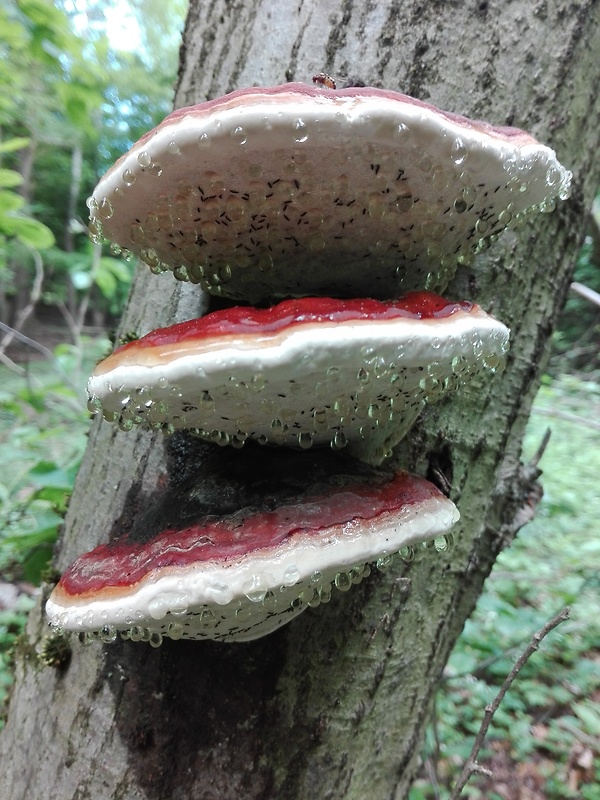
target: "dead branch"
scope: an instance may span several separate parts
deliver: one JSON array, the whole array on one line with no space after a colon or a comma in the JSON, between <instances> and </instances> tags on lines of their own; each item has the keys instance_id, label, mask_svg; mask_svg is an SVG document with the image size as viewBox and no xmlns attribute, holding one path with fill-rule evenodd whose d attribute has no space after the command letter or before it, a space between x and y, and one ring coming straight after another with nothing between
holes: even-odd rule
<instances>
[{"instance_id":1,"label":"dead branch","mask_svg":"<svg viewBox=\"0 0 600 800\"><path fill-rule=\"evenodd\" d=\"M528 463L528 467L533 470L537 469L540 461L547 447L551 437L552 432L550 428L547 428L537 449L533 456Z\"/></svg>"},{"instance_id":2,"label":"dead branch","mask_svg":"<svg viewBox=\"0 0 600 800\"><path fill-rule=\"evenodd\" d=\"M459 800L462 791L473 773L491 775L490 771L478 764L476 760L482 746L495 713L520 670L538 648L542 640L555 628L562 622L569 618L570 609L566 607L544 625L542 629L535 633L528 645L518 658L507 676L493 701L486 706L484 717L473 744L473 747L450 797L450 800Z\"/></svg>"},{"instance_id":3,"label":"dead branch","mask_svg":"<svg viewBox=\"0 0 600 800\"><path fill-rule=\"evenodd\" d=\"M570 290L592 303L600 307L600 294L585 285L578 282L572 282L570 285Z\"/></svg>"},{"instance_id":4,"label":"dead branch","mask_svg":"<svg viewBox=\"0 0 600 800\"><path fill-rule=\"evenodd\" d=\"M0 331L4 331L6 335L23 343L35 350L39 352L51 361L64 382L75 391L77 391L77 387L73 382L70 376L61 365L57 358L51 350L33 339L19 332L19 331L0 321ZM21 370L18 365L14 364L0 349L0 362L6 366L22 375L26 373L26 370Z\"/></svg>"},{"instance_id":5,"label":"dead branch","mask_svg":"<svg viewBox=\"0 0 600 800\"><path fill-rule=\"evenodd\" d=\"M39 252L31 246L26 246L33 258L35 269L35 276L27 305L22 308L18 315L14 326L8 330L0 343L0 354L4 354L6 350L15 337L16 332L19 332L35 308L41 295L44 276L44 268L43 261Z\"/></svg>"},{"instance_id":6,"label":"dead branch","mask_svg":"<svg viewBox=\"0 0 600 800\"><path fill-rule=\"evenodd\" d=\"M533 407L532 413L561 419L596 430L600 430L600 423L593 420L588 419L584 417L555 409L549 409L537 407Z\"/></svg>"}]
</instances>

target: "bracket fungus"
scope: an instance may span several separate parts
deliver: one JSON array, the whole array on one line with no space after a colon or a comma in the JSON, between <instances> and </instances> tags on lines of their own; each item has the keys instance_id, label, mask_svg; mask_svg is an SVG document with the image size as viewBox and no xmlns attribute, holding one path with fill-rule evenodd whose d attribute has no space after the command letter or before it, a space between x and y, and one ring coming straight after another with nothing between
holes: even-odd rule
<instances>
[{"instance_id":1,"label":"bracket fungus","mask_svg":"<svg viewBox=\"0 0 600 800\"><path fill-rule=\"evenodd\" d=\"M208 441L241 447L247 440L305 448L326 444L338 449L350 443L354 452L377 464L408 431L426 401L432 401L483 369L502 367L510 331L473 303L452 303L430 292L413 292L394 302L305 298L285 301L267 309L240 307L217 310L203 317L155 331L121 347L97 366L88 384L90 411L102 411L106 420L117 421L125 430L140 422L158 428L191 430Z\"/></svg>"},{"instance_id":2,"label":"bracket fungus","mask_svg":"<svg viewBox=\"0 0 600 800\"><path fill-rule=\"evenodd\" d=\"M47 603L46 612L54 629L79 632L82 641L114 641L120 631L123 638L159 645L164 637L242 641L258 638L280 627L306 608L329 601L333 587L345 591L368 575L374 562L384 570L398 551L404 559L411 560L419 543L428 542L442 550L448 546L447 536L459 515L453 503L427 481L404 472L382 472L327 451L300 453L281 449L266 451L260 448L253 454L218 451L212 460L212 479L217 490L217 507L207 508L206 491L198 492L193 480L187 486L167 489L128 534L79 557L63 575ZM245 475L235 512L229 500L236 491L229 470Z\"/></svg>"},{"instance_id":3,"label":"bracket fungus","mask_svg":"<svg viewBox=\"0 0 600 800\"><path fill-rule=\"evenodd\" d=\"M366 576L375 562L382 569L399 550L410 560L414 545L448 533L459 516L454 504L424 479L367 465L381 463L413 423L422 406L484 369L502 369L510 331L471 302L450 302L439 296L460 264L466 264L506 228L568 196L571 176L551 150L523 131L467 119L395 92L365 87L336 90L334 80L319 73L315 86L294 83L268 88L249 88L175 112L142 138L103 176L89 201L92 239L106 235L116 247L140 256L156 273L168 270L213 294L269 308L233 307L153 332L120 348L97 366L88 384L89 408L126 430L139 423L183 437L206 449L209 478L168 476L171 482L130 525L121 520L121 536L79 557L63 575L46 605L54 629L78 631L83 642L124 638L159 645L163 637L244 641L266 635L306 608L329 600L333 586L345 590ZM207 486L212 481L218 502L208 503ZM362 462L332 451L345 446ZM201 440L234 446L221 449ZM260 449L255 443L286 446Z\"/></svg>"},{"instance_id":4,"label":"bracket fungus","mask_svg":"<svg viewBox=\"0 0 600 800\"><path fill-rule=\"evenodd\" d=\"M291 83L273 87L243 89L214 100L175 111L131 148L102 178L89 201L92 235L99 240L103 234L117 245L140 256L155 271L172 270L177 278L197 283L208 292L251 303L289 296L321 295L390 298L412 289L444 290L458 263L467 263L501 231L535 210L552 210L556 198L568 196L570 173L559 164L553 151L519 129L494 126L446 112L400 93L372 88L331 89L326 85Z\"/></svg>"}]
</instances>

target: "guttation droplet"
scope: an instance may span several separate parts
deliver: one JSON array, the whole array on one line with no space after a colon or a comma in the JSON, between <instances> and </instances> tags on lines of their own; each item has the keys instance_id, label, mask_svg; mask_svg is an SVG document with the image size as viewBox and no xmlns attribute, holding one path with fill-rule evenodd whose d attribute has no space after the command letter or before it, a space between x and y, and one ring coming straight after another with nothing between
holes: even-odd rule
<instances>
[{"instance_id":1,"label":"guttation droplet","mask_svg":"<svg viewBox=\"0 0 600 800\"><path fill-rule=\"evenodd\" d=\"M308 137L307 132L307 127L303 120L299 118L295 120L294 125L294 133L293 138L296 143L302 143L306 141Z\"/></svg>"}]
</instances>

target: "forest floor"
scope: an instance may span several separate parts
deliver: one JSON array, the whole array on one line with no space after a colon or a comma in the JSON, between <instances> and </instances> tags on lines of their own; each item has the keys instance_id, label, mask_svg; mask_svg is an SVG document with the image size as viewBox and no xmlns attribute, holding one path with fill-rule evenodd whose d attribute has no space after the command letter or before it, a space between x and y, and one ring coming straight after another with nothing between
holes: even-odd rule
<instances>
[{"instance_id":1,"label":"forest floor","mask_svg":"<svg viewBox=\"0 0 600 800\"><path fill-rule=\"evenodd\" d=\"M520 531L512 545L500 555L472 617L468 621L445 670L444 680L437 697L434 724L430 727L421 778L410 793L410 800L445 800L465 761L484 714L514 662L536 631L565 606L571 607L571 618L549 635L518 676L496 714L479 761L493 776L473 776L462 796L484 800L600 800L600 524L600 384L564 375L555 380L547 378L536 399L523 448L523 460L533 457L548 427L552 433L541 463L544 495L534 520Z\"/></svg>"}]
</instances>

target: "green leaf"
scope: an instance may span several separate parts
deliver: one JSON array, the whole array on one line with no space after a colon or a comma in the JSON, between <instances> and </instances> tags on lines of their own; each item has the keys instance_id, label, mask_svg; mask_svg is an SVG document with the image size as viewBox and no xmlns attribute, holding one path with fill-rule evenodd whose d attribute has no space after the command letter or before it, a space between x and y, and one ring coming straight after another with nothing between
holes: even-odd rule
<instances>
[{"instance_id":1,"label":"green leaf","mask_svg":"<svg viewBox=\"0 0 600 800\"><path fill-rule=\"evenodd\" d=\"M41 250L51 247L54 243L54 236L51 230L44 224L36 220L19 216L0 217L0 229L6 236L14 236L24 243L36 249Z\"/></svg>"},{"instance_id":2,"label":"green leaf","mask_svg":"<svg viewBox=\"0 0 600 800\"><path fill-rule=\"evenodd\" d=\"M88 108L86 102L80 97L71 96L66 98L66 110L69 117L74 124L81 126L88 121Z\"/></svg>"},{"instance_id":3,"label":"green leaf","mask_svg":"<svg viewBox=\"0 0 600 800\"><path fill-rule=\"evenodd\" d=\"M114 275L109 271L98 270L95 277L95 282L103 296L110 300L114 296L117 286L117 281Z\"/></svg>"},{"instance_id":4,"label":"green leaf","mask_svg":"<svg viewBox=\"0 0 600 800\"><path fill-rule=\"evenodd\" d=\"M28 472L29 476L33 483L41 487L46 488L50 487L68 490L72 489L73 479L73 475L68 471L59 467L53 461L40 461Z\"/></svg>"},{"instance_id":5,"label":"green leaf","mask_svg":"<svg viewBox=\"0 0 600 800\"><path fill-rule=\"evenodd\" d=\"M62 21L62 15L46 0L17 0L17 4L22 13L28 17L33 23L46 27L58 27Z\"/></svg>"},{"instance_id":6,"label":"green leaf","mask_svg":"<svg viewBox=\"0 0 600 800\"><path fill-rule=\"evenodd\" d=\"M44 544L53 543L56 537L59 525L62 525L62 517L55 513L48 512L39 516L37 525L31 529L23 531L13 535L8 536L3 539L3 543L9 545L17 545L21 551L25 551Z\"/></svg>"},{"instance_id":7,"label":"green leaf","mask_svg":"<svg viewBox=\"0 0 600 800\"><path fill-rule=\"evenodd\" d=\"M83 80L74 80L72 74L70 82L62 84L56 88L63 103L68 116L72 123L82 130L89 132L95 130L97 124L93 117L93 112L101 106L103 99L102 95L95 87L88 85L91 76L82 75Z\"/></svg>"},{"instance_id":8,"label":"green leaf","mask_svg":"<svg viewBox=\"0 0 600 800\"><path fill-rule=\"evenodd\" d=\"M29 145L30 139L23 137L15 137L10 139L0 142L0 153L7 153L16 151L24 148Z\"/></svg>"},{"instance_id":9,"label":"green leaf","mask_svg":"<svg viewBox=\"0 0 600 800\"><path fill-rule=\"evenodd\" d=\"M66 511L67 503L73 488L77 468L77 464L70 469L62 469L53 462L47 461L40 461L27 474L28 482L40 487L28 500L44 500L50 502L56 511L61 513Z\"/></svg>"},{"instance_id":10,"label":"green leaf","mask_svg":"<svg viewBox=\"0 0 600 800\"><path fill-rule=\"evenodd\" d=\"M16 22L11 21L2 9L0 12L0 20L2 35L2 43L6 45L11 49L21 49L24 45L23 27Z\"/></svg>"},{"instance_id":11,"label":"green leaf","mask_svg":"<svg viewBox=\"0 0 600 800\"><path fill-rule=\"evenodd\" d=\"M586 732L594 736L600 736L600 703L589 702L574 703L572 708L574 712L586 728Z\"/></svg>"},{"instance_id":12,"label":"green leaf","mask_svg":"<svg viewBox=\"0 0 600 800\"><path fill-rule=\"evenodd\" d=\"M131 279L131 274L127 264L121 260L108 257L102 257L95 275L95 282L98 287L105 298L109 300L116 296L118 288L118 283L127 284Z\"/></svg>"},{"instance_id":13,"label":"green leaf","mask_svg":"<svg viewBox=\"0 0 600 800\"><path fill-rule=\"evenodd\" d=\"M12 191L0 191L0 222L3 221L1 217L11 213L17 211L23 207L25 203L24 198Z\"/></svg>"},{"instance_id":14,"label":"green leaf","mask_svg":"<svg viewBox=\"0 0 600 800\"><path fill-rule=\"evenodd\" d=\"M25 385L21 390L17 392L17 396L24 402L31 406L35 410L42 413L46 407L46 398L44 393L41 393Z\"/></svg>"},{"instance_id":15,"label":"green leaf","mask_svg":"<svg viewBox=\"0 0 600 800\"><path fill-rule=\"evenodd\" d=\"M26 557L23 562L23 572L25 580L35 585L40 585L43 572L48 566L53 554L53 546L51 541L33 549Z\"/></svg>"},{"instance_id":16,"label":"green leaf","mask_svg":"<svg viewBox=\"0 0 600 800\"><path fill-rule=\"evenodd\" d=\"M21 184L23 180L21 175L14 170L0 168L0 187L7 188L12 188L17 186Z\"/></svg>"},{"instance_id":17,"label":"green leaf","mask_svg":"<svg viewBox=\"0 0 600 800\"><path fill-rule=\"evenodd\" d=\"M119 281L125 282L129 282L131 278L131 269L127 262L120 259L113 258L105 256L100 259L100 267L105 270L109 270Z\"/></svg>"}]
</instances>

